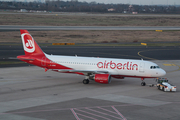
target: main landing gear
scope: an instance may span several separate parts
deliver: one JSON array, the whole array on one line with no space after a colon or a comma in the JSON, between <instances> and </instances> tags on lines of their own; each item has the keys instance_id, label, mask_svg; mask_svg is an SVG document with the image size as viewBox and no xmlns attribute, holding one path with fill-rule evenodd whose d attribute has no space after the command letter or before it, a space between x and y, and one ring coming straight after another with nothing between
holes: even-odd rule
<instances>
[{"instance_id":1,"label":"main landing gear","mask_svg":"<svg viewBox=\"0 0 180 120\"><path fill-rule=\"evenodd\" d=\"M85 78L82 82L84 83L82 84L89 84L89 81L94 79L92 78L94 77L93 74L87 74L89 75L85 76Z\"/></svg>"},{"instance_id":2,"label":"main landing gear","mask_svg":"<svg viewBox=\"0 0 180 120\"><path fill-rule=\"evenodd\" d=\"M89 79L84 79L83 82L83 84L89 84Z\"/></svg>"},{"instance_id":3,"label":"main landing gear","mask_svg":"<svg viewBox=\"0 0 180 120\"><path fill-rule=\"evenodd\" d=\"M141 78L142 81L141 86L146 86L146 83L144 82L144 78Z\"/></svg>"}]
</instances>

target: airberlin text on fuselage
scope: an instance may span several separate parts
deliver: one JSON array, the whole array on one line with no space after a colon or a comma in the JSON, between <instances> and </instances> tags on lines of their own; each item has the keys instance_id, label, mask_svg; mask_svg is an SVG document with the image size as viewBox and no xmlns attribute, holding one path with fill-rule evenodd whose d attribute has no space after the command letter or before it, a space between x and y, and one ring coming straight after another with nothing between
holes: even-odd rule
<instances>
[{"instance_id":1,"label":"airberlin text on fuselage","mask_svg":"<svg viewBox=\"0 0 180 120\"><path fill-rule=\"evenodd\" d=\"M136 64L131 63L133 62L120 63L116 63L112 61L108 62L107 63L105 59L105 62L98 62L97 65L98 68L102 68L109 69L107 68L114 69L125 70L123 69L131 70L138 70L138 65Z\"/></svg>"}]
</instances>

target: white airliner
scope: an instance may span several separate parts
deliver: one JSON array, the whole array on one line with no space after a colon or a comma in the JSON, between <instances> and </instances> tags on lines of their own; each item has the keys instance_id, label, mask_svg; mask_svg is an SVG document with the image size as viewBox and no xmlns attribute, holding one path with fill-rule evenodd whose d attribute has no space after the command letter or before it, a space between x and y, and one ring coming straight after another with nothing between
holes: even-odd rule
<instances>
[{"instance_id":1,"label":"white airliner","mask_svg":"<svg viewBox=\"0 0 180 120\"><path fill-rule=\"evenodd\" d=\"M158 65L152 62L148 61L141 60L123 59L104 58L88 57L69 56L55 55L49 55L43 52L41 49L27 30L20 30L25 55L23 55L17 56L18 59L28 63L31 64L41 67L45 69L45 71L50 70L63 73L73 73L86 76L85 77L83 81L84 84L88 84L89 80L93 80L96 82L100 83L107 84L111 82L111 77L115 78L122 79L125 77L128 77L141 78L142 82L141 85L144 86L147 84L143 81L145 77L146 78L154 78L164 76L166 73L163 69L159 68Z\"/></svg>"}]
</instances>

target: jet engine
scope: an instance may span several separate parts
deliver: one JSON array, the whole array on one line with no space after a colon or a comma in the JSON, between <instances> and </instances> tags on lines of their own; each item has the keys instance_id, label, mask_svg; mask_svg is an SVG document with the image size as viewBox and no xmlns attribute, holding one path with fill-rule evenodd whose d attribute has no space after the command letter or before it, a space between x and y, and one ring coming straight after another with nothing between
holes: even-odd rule
<instances>
[{"instance_id":1,"label":"jet engine","mask_svg":"<svg viewBox=\"0 0 180 120\"><path fill-rule=\"evenodd\" d=\"M95 74L94 77L95 82L101 83L104 84L109 84L111 81L111 76L108 74Z\"/></svg>"}]
</instances>

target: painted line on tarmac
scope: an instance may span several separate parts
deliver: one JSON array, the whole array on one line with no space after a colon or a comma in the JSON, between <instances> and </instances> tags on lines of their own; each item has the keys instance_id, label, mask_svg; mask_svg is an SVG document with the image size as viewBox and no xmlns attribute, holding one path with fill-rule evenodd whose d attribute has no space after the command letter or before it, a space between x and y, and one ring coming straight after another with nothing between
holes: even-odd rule
<instances>
[{"instance_id":1,"label":"painted line on tarmac","mask_svg":"<svg viewBox=\"0 0 180 120\"><path fill-rule=\"evenodd\" d=\"M148 51L152 51L150 50L146 50L144 51L140 51L137 53L140 57L152 60L158 60L153 58L152 58L141 55L140 53Z\"/></svg>"},{"instance_id":2,"label":"painted line on tarmac","mask_svg":"<svg viewBox=\"0 0 180 120\"><path fill-rule=\"evenodd\" d=\"M85 117L86 120L88 118L93 119L97 119L101 118L109 120L114 119L112 120L117 120L115 119L120 120L126 120L126 118L113 106L108 106L108 108L112 108L112 110L108 110L104 108L98 106L96 107L95 107L91 108L93 107L78 108L74 108L74 112L79 115L79 119L81 119L81 117ZM114 114L111 114L112 113Z\"/></svg>"},{"instance_id":3,"label":"painted line on tarmac","mask_svg":"<svg viewBox=\"0 0 180 120\"><path fill-rule=\"evenodd\" d=\"M109 110L105 109L101 107L96 107L99 109L101 109L110 113L118 114L115 112L113 112Z\"/></svg>"},{"instance_id":4,"label":"painted line on tarmac","mask_svg":"<svg viewBox=\"0 0 180 120\"><path fill-rule=\"evenodd\" d=\"M165 66L176 66L178 65L172 64L162 64Z\"/></svg>"},{"instance_id":5,"label":"painted line on tarmac","mask_svg":"<svg viewBox=\"0 0 180 120\"><path fill-rule=\"evenodd\" d=\"M167 72L168 73L177 72L175 71L180 71L180 66L175 64L170 64L173 66L177 66L178 68L179 69Z\"/></svg>"},{"instance_id":6,"label":"painted line on tarmac","mask_svg":"<svg viewBox=\"0 0 180 120\"><path fill-rule=\"evenodd\" d=\"M115 116L104 113L99 111L88 108L86 108L87 110L94 111L94 112L106 115L117 119L121 119L120 118Z\"/></svg>"},{"instance_id":7,"label":"painted line on tarmac","mask_svg":"<svg viewBox=\"0 0 180 120\"><path fill-rule=\"evenodd\" d=\"M80 120L78 116L74 110L75 109L70 109L74 116L75 116L76 120Z\"/></svg>"},{"instance_id":8,"label":"painted line on tarmac","mask_svg":"<svg viewBox=\"0 0 180 120\"><path fill-rule=\"evenodd\" d=\"M92 116L94 116L108 120L112 120L111 119L104 117L100 115L95 114L88 112L87 112L83 110L77 109L75 108L76 111L82 112L88 114Z\"/></svg>"},{"instance_id":9,"label":"painted line on tarmac","mask_svg":"<svg viewBox=\"0 0 180 120\"><path fill-rule=\"evenodd\" d=\"M110 106L124 119L122 120L127 120L114 106Z\"/></svg>"},{"instance_id":10,"label":"painted line on tarmac","mask_svg":"<svg viewBox=\"0 0 180 120\"><path fill-rule=\"evenodd\" d=\"M173 49L154 49L152 50L146 50L140 51L137 53L140 57L152 60L159 60L154 58L148 57L141 55L142 52L155 51L168 50L175 50Z\"/></svg>"},{"instance_id":11,"label":"painted line on tarmac","mask_svg":"<svg viewBox=\"0 0 180 120\"><path fill-rule=\"evenodd\" d=\"M152 60L159 60L154 58L144 56L139 53L151 51L156 51L169 50L174 50L172 49L154 49L152 50L146 50L140 51L137 53L140 57Z\"/></svg>"},{"instance_id":12,"label":"painted line on tarmac","mask_svg":"<svg viewBox=\"0 0 180 120\"><path fill-rule=\"evenodd\" d=\"M88 116L78 113L75 113L86 118L89 118L95 120L99 120L92 117ZM82 118L81 120L83 120Z\"/></svg>"},{"instance_id":13,"label":"painted line on tarmac","mask_svg":"<svg viewBox=\"0 0 180 120\"><path fill-rule=\"evenodd\" d=\"M2 111L0 112L0 116L6 114L24 114L31 113L46 112L57 111L61 111L74 109L76 108L58 108L56 109L42 109L38 110L26 111L22 111L12 112L8 112L8 110ZM88 107L89 108L99 108L106 107L110 107L110 105L106 105L108 106L96 106ZM136 106L132 104L124 104L122 105L112 105L115 106L120 106L118 107L125 106ZM14 110L22 109L26 108L30 108L28 107L24 107L22 108L18 108L9 110L9 111ZM78 107L75 109L83 109L88 108L86 107ZM15 102L14 104L16 104Z\"/></svg>"}]
</instances>

